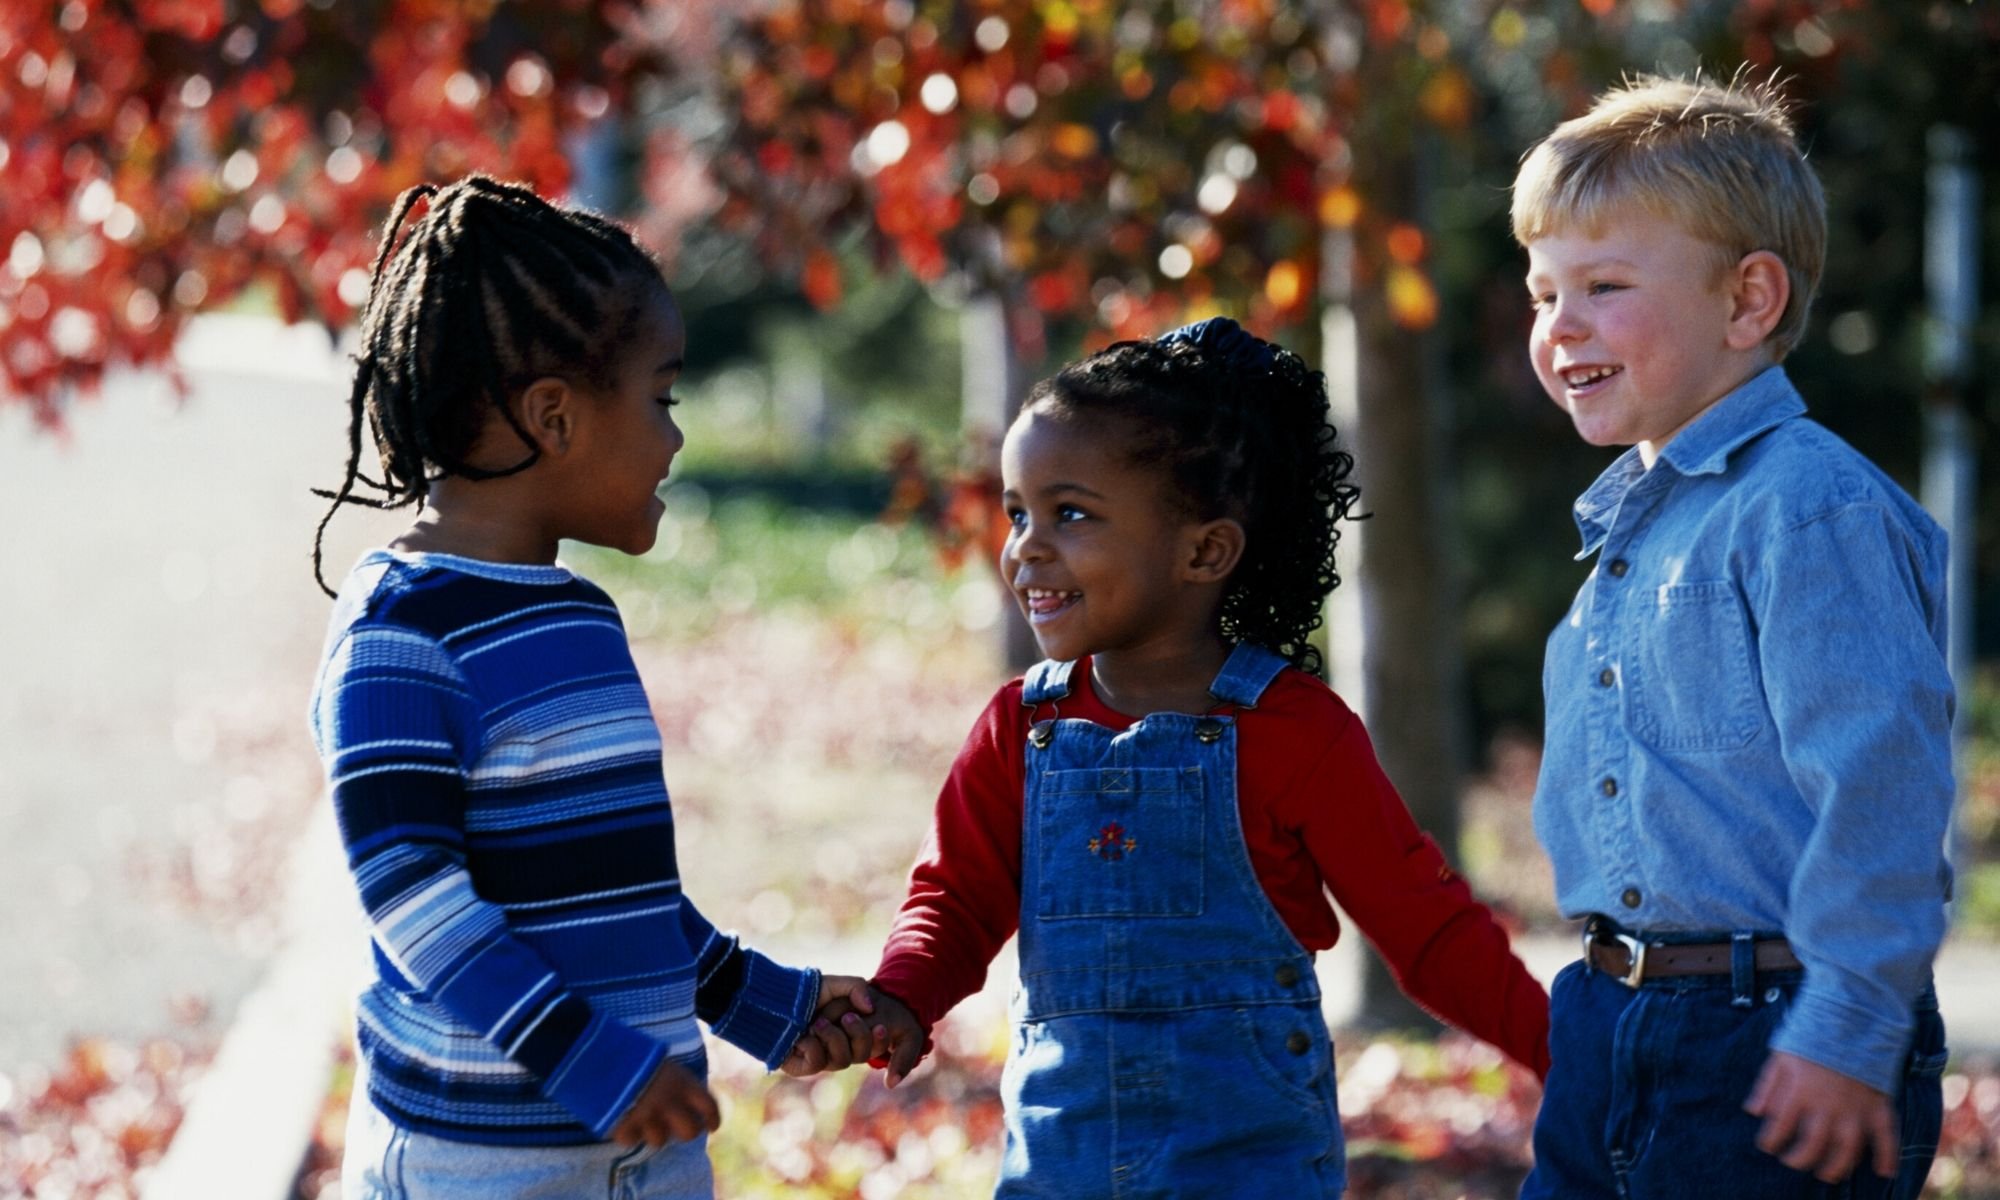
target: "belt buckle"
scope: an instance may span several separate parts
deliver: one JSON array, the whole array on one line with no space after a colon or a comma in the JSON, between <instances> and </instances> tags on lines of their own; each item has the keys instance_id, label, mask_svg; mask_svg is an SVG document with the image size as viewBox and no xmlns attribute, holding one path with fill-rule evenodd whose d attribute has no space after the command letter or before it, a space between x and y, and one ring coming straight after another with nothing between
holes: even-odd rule
<instances>
[{"instance_id":1,"label":"belt buckle","mask_svg":"<svg viewBox=\"0 0 2000 1200\"><path fill-rule=\"evenodd\" d=\"M1607 938L1625 946L1628 951L1628 971L1617 979L1629 988L1636 989L1644 982L1648 944L1634 936L1592 923L1586 926L1583 932L1584 953L1587 961L1592 946Z\"/></svg>"}]
</instances>

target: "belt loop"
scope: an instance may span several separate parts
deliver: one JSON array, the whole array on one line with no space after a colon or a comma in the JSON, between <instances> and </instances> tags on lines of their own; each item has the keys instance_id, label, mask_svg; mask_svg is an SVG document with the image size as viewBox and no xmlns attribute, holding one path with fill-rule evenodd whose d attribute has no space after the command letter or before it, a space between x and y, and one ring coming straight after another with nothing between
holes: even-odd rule
<instances>
[{"instance_id":1,"label":"belt loop","mask_svg":"<svg viewBox=\"0 0 2000 1200\"><path fill-rule=\"evenodd\" d=\"M1755 1004L1755 941L1753 932L1740 930L1731 934L1731 963L1732 1007L1749 1008Z\"/></svg>"}]
</instances>

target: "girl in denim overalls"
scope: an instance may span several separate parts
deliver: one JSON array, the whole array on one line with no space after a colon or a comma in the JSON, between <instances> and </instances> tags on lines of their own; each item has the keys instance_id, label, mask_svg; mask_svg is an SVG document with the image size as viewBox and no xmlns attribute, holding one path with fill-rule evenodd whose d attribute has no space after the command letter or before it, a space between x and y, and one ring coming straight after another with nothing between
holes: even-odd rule
<instances>
[{"instance_id":1,"label":"girl in denim overalls","mask_svg":"<svg viewBox=\"0 0 2000 1200\"><path fill-rule=\"evenodd\" d=\"M1323 378L1295 356L1216 318L1149 342L1122 343L1065 369L1033 392L1003 446L1004 503L1013 527L1000 566L1049 658L994 698L955 763L877 976L877 1026L891 1032L890 1083L916 1065L930 1024L981 983L992 956L1018 928L1020 969L1013 1042L1003 1081L1006 1140L998 1194L1010 1197L1337 1197L1344 1184L1343 1143L1313 954L1338 936L1326 887L1381 949L1413 997L1538 1071L1545 1069L1546 996L1383 778L1357 719L1317 678L1318 654L1306 641L1332 583L1336 524L1357 495L1328 421Z\"/></svg>"}]
</instances>

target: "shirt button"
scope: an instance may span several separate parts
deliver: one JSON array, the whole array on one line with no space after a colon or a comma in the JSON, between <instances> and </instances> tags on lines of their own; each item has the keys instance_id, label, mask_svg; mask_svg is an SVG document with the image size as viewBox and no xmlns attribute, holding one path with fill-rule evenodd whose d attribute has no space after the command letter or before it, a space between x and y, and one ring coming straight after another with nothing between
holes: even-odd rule
<instances>
[{"instance_id":1,"label":"shirt button","mask_svg":"<svg viewBox=\"0 0 2000 1200\"><path fill-rule=\"evenodd\" d=\"M1620 899L1622 904L1629 909L1635 909L1640 906L1642 899L1639 889L1627 887L1621 895Z\"/></svg>"},{"instance_id":2,"label":"shirt button","mask_svg":"<svg viewBox=\"0 0 2000 1200\"><path fill-rule=\"evenodd\" d=\"M1606 667L1598 674L1598 681L1602 686L1609 687L1615 682L1616 676L1615 672L1612 668Z\"/></svg>"},{"instance_id":3,"label":"shirt button","mask_svg":"<svg viewBox=\"0 0 2000 1200\"><path fill-rule=\"evenodd\" d=\"M1617 795L1619 791L1617 781L1613 778L1607 777L1601 781L1601 789L1604 795L1608 797L1612 797Z\"/></svg>"},{"instance_id":4,"label":"shirt button","mask_svg":"<svg viewBox=\"0 0 2000 1200\"><path fill-rule=\"evenodd\" d=\"M1629 563L1622 559L1614 559L1608 565L1607 569L1614 578L1623 578L1629 570Z\"/></svg>"},{"instance_id":5,"label":"shirt button","mask_svg":"<svg viewBox=\"0 0 2000 1200\"><path fill-rule=\"evenodd\" d=\"M1288 963L1279 966L1275 973L1276 982L1281 986L1289 988L1294 986L1298 983L1300 976L1298 968L1294 965Z\"/></svg>"},{"instance_id":6,"label":"shirt button","mask_svg":"<svg viewBox=\"0 0 2000 1200\"><path fill-rule=\"evenodd\" d=\"M1311 1049L1312 1041L1309 1035L1303 1031L1295 1031L1288 1035L1285 1045L1288 1051L1295 1055L1303 1055Z\"/></svg>"}]
</instances>

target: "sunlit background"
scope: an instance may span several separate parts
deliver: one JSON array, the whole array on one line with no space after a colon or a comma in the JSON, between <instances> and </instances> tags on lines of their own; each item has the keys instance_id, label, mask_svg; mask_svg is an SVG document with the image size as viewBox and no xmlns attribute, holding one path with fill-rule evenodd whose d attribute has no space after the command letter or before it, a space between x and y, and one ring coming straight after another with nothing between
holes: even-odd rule
<instances>
[{"instance_id":1,"label":"sunlit background","mask_svg":"<svg viewBox=\"0 0 2000 1200\"><path fill-rule=\"evenodd\" d=\"M565 557L618 596L664 733L687 886L708 913L783 957L861 973L872 966L944 769L974 714L1025 653L993 583L992 437L1030 382L1085 349L1221 312L1323 364L1373 518L1350 533L1327 636L1334 685L1366 712L1391 775L1545 971L1571 953L1526 816L1539 749L1541 640L1580 580L1568 504L1608 458L1578 442L1527 371L1521 255L1506 232L1507 182L1530 142L1628 71L1778 74L1830 201L1831 259L1809 334L1788 365L1819 416L1932 506L1953 530L1964 743L1955 922L1939 971L1957 1048L1935 1195L2000 1195L2000 705L1982 667L1996 650L1994 461L1985 382L1997 362L1991 279L2000 207L2000 8L1980 0L1346 0L1342 3L824 0L721 6L678 0L36 0L0 12L0 760L0 1196L177 1196L216 1128L271 1160L243 1195L331 1196L348 1080L345 993L358 949L302 712L328 606L311 578L312 531L344 459L347 336L389 203L405 186L485 170L621 216L659 253L690 320L687 432L658 548L638 561L578 546ZM714 1055L727 1118L714 1150L722 1196L966 1197L991 1192L1007 963L942 1031L936 1062L896 1094L855 1072L810 1083L769 1080L727 1046ZM1534 1086L1487 1049L1414 1026L1353 946L1323 961L1358 1197L1511 1196L1525 1165ZM329 577L405 519L354 509L330 528ZM257 1098L232 1110L225 1076Z\"/></svg>"}]
</instances>

